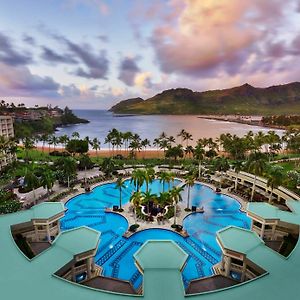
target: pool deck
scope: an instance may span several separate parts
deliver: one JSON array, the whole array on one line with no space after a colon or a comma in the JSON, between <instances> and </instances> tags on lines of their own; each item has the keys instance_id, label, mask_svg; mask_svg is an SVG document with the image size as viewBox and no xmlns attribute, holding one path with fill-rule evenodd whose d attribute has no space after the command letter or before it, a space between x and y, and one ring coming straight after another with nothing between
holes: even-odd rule
<instances>
[{"instance_id":1,"label":"pool deck","mask_svg":"<svg viewBox=\"0 0 300 300\"><path fill-rule=\"evenodd\" d=\"M162 229L166 229L174 231L174 230L171 226L174 222L174 217L171 218L158 223L155 218L153 222L142 220L138 220L139 227L138 227L137 231L148 229L155 229L159 228ZM182 225L185 218L189 215L198 212L185 211L186 205L180 201L177 206L179 209L176 220L176 224ZM128 203L123 206L124 212L121 213L115 212L125 217L128 221L129 225L135 224L135 220L134 213L132 209L132 203ZM227 189L222 189L221 193L232 198L233 198L239 202L241 206L241 211L246 212L247 202L238 196L230 193ZM215 190L214 186L210 184L201 182L200 181L196 181L197 184L201 184ZM128 237L133 234L129 232L124 235ZM114 181L109 181L109 183Z\"/></svg>"}]
</instances>

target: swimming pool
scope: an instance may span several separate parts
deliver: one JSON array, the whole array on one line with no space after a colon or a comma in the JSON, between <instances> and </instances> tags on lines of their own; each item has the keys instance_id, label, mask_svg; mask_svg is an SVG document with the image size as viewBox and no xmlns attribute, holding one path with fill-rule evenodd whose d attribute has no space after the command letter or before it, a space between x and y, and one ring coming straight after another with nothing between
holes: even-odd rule
<instances>
[{"instance_id":1,"label":"swimming pool","mask_svg":"<svg viewBox=\"0 0 300 300\"><path fill-rule=\"evenodd\" d=\"M137 233L128 238L122 236L129 226L125 218L117 214L106 212L104 208L119 204L119 192L115 187L114 182L96 187L91 193L79 195L69 200L66 204L68 210L61 222L62 231L84 225L88 226L101 232L101 240L95 258L95 263L103 267L103 275L130 281L135 288L139 287L142 282L142 276L134 264L133 254L148 240L174 240L189 256L182 274L183 281L186 287L190 280L213 275L212 266L221 260L221 250L216 240L216 232L225 226L233 225L245 228L250 228L250 221L246 214L240 211L240 204L234 199L228 196L214 193L212 189L200 184L195 184L191 189L191 204L199 207L203 206L205 210L204 214L197 213L191 214L184 219L183 224L184 229L189 233L189 237L185 238L173 231L162 229L148 229ZM134 186L128 179L125 183L126 187L122 194L122 203L126 204L129 200L131 194L134 190ZM167 184L163 187L159 180L155 180L149 187L153 193L158 193L163 190L167 191L169 187ZM188 199L186 188L182 194L184 200ZM177 180L169 186L177 185L181 182ZM146 187L144 184L140 190L145 191Z\"/></svg>"}]
</instances>

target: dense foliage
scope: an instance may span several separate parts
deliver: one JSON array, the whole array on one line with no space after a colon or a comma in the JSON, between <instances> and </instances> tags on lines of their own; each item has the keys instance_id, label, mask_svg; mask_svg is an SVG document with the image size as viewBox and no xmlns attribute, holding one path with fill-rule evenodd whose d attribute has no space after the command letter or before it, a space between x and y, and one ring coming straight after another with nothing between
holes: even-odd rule
<instances>
[{"instance_id":1,"label":"dense foliage","mask_svg":"<svg viewBox=\"0 0 300 300\"><path fill-rule=\"evenodd\" d=\"M16 200L16 196L11 192L2 190L0 188L0 214L5 214L15 212L21 209L21 205L22 206L20 202Z\"/></svg>"},{"instance_id":2,"label":"dense foliage","mask_svg":"<svg viewBox=\"0 0 300 300\"><path fill-rule=\"evenodd\" d=\"M192 90L181 88L166 90L146 100L131 101L125 100L112 107L111 110L116 113L139 114L211 114L239 114L250 115L261 114L265 115L272 114L292 114L300 110L300 83L297 82L289 84L269 87L270 88L256 88L248 84L229 89L208 91L204 92L193 92Z\"/></svg>"}]
</instances>

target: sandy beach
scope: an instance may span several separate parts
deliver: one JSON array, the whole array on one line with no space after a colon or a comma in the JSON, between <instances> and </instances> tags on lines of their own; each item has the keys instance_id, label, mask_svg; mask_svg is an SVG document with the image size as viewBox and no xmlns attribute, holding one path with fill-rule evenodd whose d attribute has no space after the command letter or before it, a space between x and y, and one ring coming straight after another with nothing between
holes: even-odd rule
<instances>
[{"instance_id":1,"label":"sandy beach","mask_svg":"<svg viewBox=\"0 0 300 300\"><path fill-rule=\"evenodd\" d=\"M129 152L124 150L114 150L114 151L106 149L101 149L103 150L98 150L98 154L95 150L89 150L88 153L90 157L109 157L114 156L119 154L125 156L125 157L129 155ZM164 154L162 150L157 150L149 149L149 150L137 152L137 158L163 158ZM36 150L41 151L47 153L49 152L48 146L43 147L39 146L35 147ZM57 151L61 152L65 150L64 148L60 147L55 147L55 151ZM53 147L50 147L50 152L54 151Z\"/></svg>"}]
</instances>

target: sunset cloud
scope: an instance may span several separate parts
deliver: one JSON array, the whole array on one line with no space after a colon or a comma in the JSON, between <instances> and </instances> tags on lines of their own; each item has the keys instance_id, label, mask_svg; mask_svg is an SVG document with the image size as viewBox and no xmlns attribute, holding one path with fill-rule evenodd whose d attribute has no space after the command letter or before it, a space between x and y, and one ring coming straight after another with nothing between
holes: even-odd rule
<instances>
[{"instance_id":1,"label":"sunset cloud","mask_svg":"<svg viewBox=\"0 0 300 300\"><path fill-rule=\"evenodd\" d=\"M137 64L137 62L138 58L124 57L126 58L123 58L120 64L119 76L118 78L127 85L130 86L134 85L134 83L136 75L140 70L140 69Z\"/></svg>"},{"instance_id":2,"label":"sunset cloud","mask_svg":"<svg viewBox=\"0 0 300 300\"><path fill-rule=\"evenodd\" d=\"M155 0L151 1L141 0L95 0L31 1L35 5L24 5L22 9L18 9L21 0L2 1L0 7L1 28L0 33L0 96L44 98L45 103L63 101L74 107L109 107L120 100L140 96L144 98L150 97L166 89L184 87L199 91L224 88L240 85L246 82L253 85L263 87L300 80L300 0Z\"/></svg>"},{"instance_id":3,"label":"sunset cloud","mask_svg":"<svg viewBox=\"0 0 300 300\"><path fill-rule=\"evenodd\" d=\"M221 70L229 74L236 74L241 71L251 55L255 54L262 54L266 45L262 41L268 40L270 36L274 37L285 18L285 11L289 5L277 0L266 1L256 0L247 0L243 1L235 0L228 1L224 0L215 1L211 0L196 1L190 0L185 0L185 7L175 21L177 25L175 28L167 23L165 23L155 28L151 41L162 70L167 73L181 73L193 76L206 76L211 77L216 75ZM285 53L285 49L279 44L273 44L272 55L277 55Z\"/></svg>"},{"instance_id":4,"label":"sunset cloud","mask_svg":"<svg viewBox=\"0 0 300 300\"><path fill-rule=\"evenodd\" d=\"M55 97L59 96L58 91L60 85L51 78L52 77L46 76L42 77L42 76L32 74L27 67L23 66L14 67L3 64L0 63L0 68L1 72L0 77L0 92L2 96L36 96Z\"/></svg>"},{"instance_id":5,"label":"sunset cloud","mask_svg":"<svg viewBox=\"0 0 300 300\"><path fill-rule=\"evenodd\" d=\"M25 51L17 50L15 45L12 43L12 39L3 33L0 32L0 62L2 62L8 65L15 66L20 65L24 65L28 64L32 62L32 58L31 54Z\"/></svg>"},{"instance_id":6,"label":"sunset cloud","mask_svg":"<svg viewBox=\"0 0 300 300\"><path fill-rule=\"evenodd\" d=\"M75 75L86 78L91 79L107 79L106 75L107 75L109 67L109 60L107 59L107 55L106 50L102 49L96 53L93 51L93 47L90 44L86 43L79 44L71 41L71 40L61 35L51 34L53 38L60 42L61 42L67 46L68 50L72 53L73 57L78 58L85 67L79 66L74 72Z\"/></svg>"}]
</instances>

